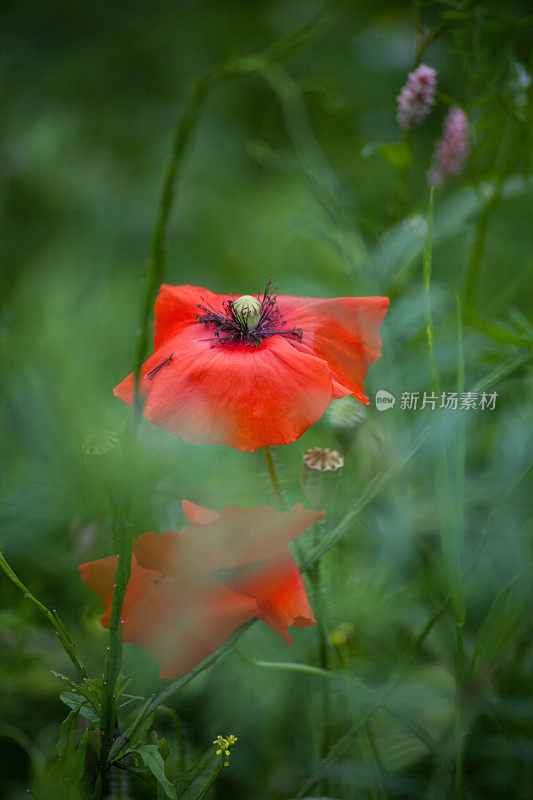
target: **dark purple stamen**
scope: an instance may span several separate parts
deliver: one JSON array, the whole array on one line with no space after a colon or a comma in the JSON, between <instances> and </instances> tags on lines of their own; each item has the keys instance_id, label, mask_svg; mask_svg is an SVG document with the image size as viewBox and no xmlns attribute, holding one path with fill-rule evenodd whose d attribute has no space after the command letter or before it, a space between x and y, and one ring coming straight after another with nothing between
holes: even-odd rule
<instances>
[{"instance_id":1,"label":"dark purple stamen","mask_svg":"<svg viewBox=\"0 0 533 800\"><path fill-rule=\"evenodd\" d=\"M303 333L301 329L293 328L289 330L285 329L286 324L280 311L276 304L277 294L277 289L272 289L272 284L270 280L260 301L261 305L259 320L256 326L252 331L248 330L246 323L241 316L236 313L233 299L222 302L223 313L218 312L208 304L197 306L203 313L196 316L196 323L206 325L214 325L216 329L213 336L207 339L213 341L212 348L219 344L228 344L239 342L249 345L258 346L266 339L275 335L280 335L289 338L294 338L301 342Z\"/></svg>"},{"instance_id":2,"label":"dark purple stamen","mask_svg":"<svg viewBox=\"0 0 533 800\"><path fill-rule=\"evenodd\" d=\"M162 367L163 367L171 362L173 356L172 352L169 357L145 375L145 379L152 380Z\"/></svg>"}]
</instances>

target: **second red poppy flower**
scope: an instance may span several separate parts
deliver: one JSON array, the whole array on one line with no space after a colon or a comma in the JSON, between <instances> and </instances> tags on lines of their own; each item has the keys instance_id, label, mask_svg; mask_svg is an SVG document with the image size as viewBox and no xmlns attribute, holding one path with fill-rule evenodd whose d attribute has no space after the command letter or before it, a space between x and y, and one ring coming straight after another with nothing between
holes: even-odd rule
<instances>
[{"instance_id":1,"label":"second red poppy flower","mask_svg":"<svg viewBox=\"0 0 533 800\"><path fill-rule=\"evenodd\" d=\"M302 535L306 529L324 518L324 512L307 511L299 503L291 510L282 514L267 506L244 509L229 505L220 513L183 501L184 511L191 524L181 532L145 533L133 542L131 573L122 608L124 641L133 643L145 649L159 664L161 678L172 678L186 673L226 641L239 626L250 619L259 618L290 643L289 625L299 628L315 624L300 573L288 546L288 542ZM116 555L83 564L79 567L84 583L104 600L103 626L109 626L115 576Z\"/></svg>"}]
</instances>

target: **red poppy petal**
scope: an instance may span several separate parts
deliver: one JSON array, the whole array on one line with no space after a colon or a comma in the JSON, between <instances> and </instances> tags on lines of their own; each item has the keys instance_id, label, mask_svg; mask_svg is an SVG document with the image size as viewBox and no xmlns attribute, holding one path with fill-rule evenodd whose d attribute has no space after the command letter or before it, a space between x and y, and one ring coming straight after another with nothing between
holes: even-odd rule
<instances>
[{"instance_id":1,"label":"red poppy petal","mask_svg":"<svg viewBox=\"0 0 533 800\"><path fill-rule=\"evenodd\" d=\"M116 555L83 564L78 567L82 579L86 586L105 600L110 591L112 595L116 564Z\"/></svg>"},{"instance_id":2,"label":"red poppy petal","mask_svg":"<svg viewBox=\"0 0 533 800\"><path fill-rule=\"evenodd\" d=\"M240 625L258 615L259 611L256 601L248 595L240 594L214 580L202 581L183 581L155 571L142 569L133 556L131 576L125 594L121 615L124 641L143 647L160 665L159 677L169 679L185 674L225 642ZM104 599L104 614L101 621L105 628L109 626L116 556L81 565L80 572L85 583Z\"/></svg>"},{"instance_id":3,"label":"red poppy petal","mask_svg":"<svg viewBox=\"0 0 533 800\"><path fill-rule=\"evenodd\" d=\"M79 569L83 582L104 600L104 614L101 619L102 625L108 627L111 609L113 592L115 581L116 555L79 565ZM130 580L128 584L127 593L130 592L130 597L139 595L139 588L160 575L154 571L142 569L134 557L132 557Z\"/></svg>"},{"instance_id":4,"label":"red poppy petal","mask_svg":"<svg viewBox=\"0 0 533 800\"><path fill-rule=\"evenodd\" d=\"M200 506L187 500L182 500L182 506L185 517L192 522L196 522L200 524L204 524L215 521L220 516L219 512Z\"/></svg>"},{"instance_id":5,"label":"red poppy petal","mask_svg":"<svg viewBox=\"0 0 533 800\"><path fill-rule=\"evenodd\" d=\"M145 606L150 608L150 615L137 616L135 628L123 630L126 638L145 649L159 664L159 678L170 679L185 674L217 649L245 622L258 616L259 610L256 601L249 596L239 593L215 581L204 582L184 581L166 576L145 597Z\"/></svg>"},{"instance_id":6,"label":"red poppy petal","mask_svg":"<svg viewBox=\"0 0 533 800\"><path fill-rule=\"evenodd\" d=\"M225 507L216 521L206 524L193 523L181 533L166 533L160 536L152 533L144 534L133 542L135 555L141 566L175 576L193 576L223 569L233 569L274 557L285 551L287 542L297 538L311 525L324 519L324 512L307 511L300 503L291 510L282 514L267 506L258 506L247 509L230 506Z\"/></svg>"},{"instance_id":7,"label":"red poppy petal","mask_svg":"<svg viewBox=\"0 0 533 800\"><path fill-rule=\"evenodd\" d=\"M222 303L231 297L228 295L218 295L202 287L189 285L175 286L162 284L155 304L154 349L157 349L176 334L185 325L194 323L197 315L202 313L198 306L208 304L218 311L222 311Z\"/></svg>"},{"instance_id":8,"label":"red poppy petal","mask_svg":"<svg viewBox=\"0 0 533 800\"><path fill-rule=\"evenodd\" d=\"M145 394L144 414L153 422L191 443L223 444L245 451L252 451L267 445L285 444L298 439L306 429L320 418L332 399L333 387L328 365L322 358L297 350L282 336L274 336L257 347L237 343L212 346L209 331L198 325L189 325L167 342L143 364L141 389ZM113 390L116 396L128 403L132 404L134 384L131 374Z\"/></svg>"},{"instance_id":9,"label":"red poppy petal","mask_svg":"<svg viewBox=\"0 0 533 800\"><path fill-rule=\"evenodd\" d=\"M133 541L133 552L138 563L143 569L154 570L162 574L182 575L181 565L183 561L183 533L168 531L160 535L152 532L145 533Z\"/></svg>"},{"instance_id":10,"label":"red poppy petal","mask_svg":"<svg viewBox=\"0 0 533 800\"><path fill-rule=\"evenodd\" d=\"M292 639L288 633L288 627L292 625L299 627L311 626L316 623L311 610L302 578L295 561L288 550L276 558L232 572L224 581L236 591L249 595L255 599L261 611L261 619L265 622L277 633L292 644Z\"/></svg>"},{"instance_id":11,"label":"red poppy petal","mask_svg":"<svg viewBox=\"0 0 533 800\"><path fill-rule=\"evenodd\" d=\"M340 298L330 299L288 296L280 295L277 301L288 328L301 328L303 333L302 342L294 341L293 346L300 350L323 358L328 362L334 383L334 397L341 397L351 393L364 403L369 403L364 391L363 382L369 366L380 357L381 339L380 328L389 304L389 297Z\"/></svg>"}]
</instances>

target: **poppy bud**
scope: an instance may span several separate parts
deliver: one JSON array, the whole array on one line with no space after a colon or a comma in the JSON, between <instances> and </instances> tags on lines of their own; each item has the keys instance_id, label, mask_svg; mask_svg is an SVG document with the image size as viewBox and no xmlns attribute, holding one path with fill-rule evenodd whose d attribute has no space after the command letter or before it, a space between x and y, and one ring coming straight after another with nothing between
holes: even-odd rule
<instances>
[{"instance_id":1,"label":"poppy bud","mask_svg":"<svg viewBox=\"0 0 533 800\"><path fill-rule=\"evenodd\" d=\"M167 759L170 753L170 748L168 743L165 738L161 737L158 743L158 749L160 754L164 761Z\"/></svg>"},{"instance_id":2,"label":"poppy bud","mask_svg":"<svg viewBox=\"0 0 533 800\"><path fill-rule=\"evenodd\" d=\"M330 641L344 665L349 662L350 654L349 643L353 633L353 625L348 622L344 622L337 628L330 633Z\"/></svg>"},{"instance_id":3,"label":"poppy bud","mask_svg":"<svg viewBox=\"0 0 533 800\"><path fill-rule=\"evenodd\" d=\"M342 448L347 449L352 445L360 425L364 420L366 415L366 411L365 407L351 396L349 396L335 400L331 403L326 413L327 420Z\"/></svg>"},{"instance_id":4,"label":"poppy bud","mask_svg":"<svg viewBox=\"0 0 533 800\"><path fill-rule=\"evenodd\" d=\"M248 295L243 295L233 302L233 307L236 315L241 322L246 326L248 331L253 331L257 326L259 322L261 314L261 303L258 299Z\"/></svg>"},{"instance_id":5,"label":"poppy bud","mask_svg":"<svg viewBox=\"0 0 533 800\"><path fill-rule=\"evenodd\" d=\"M119 435L114 431L102 429L91 434L82 442L81 446L86 467L90 472L92 477L100 483L108 487L117 486L122 467L122 449Z\"/></svg>"},{"instance_id":6,"label":"poppy bud","mask_svg":"<svg viewBox=\"0 0 533 800\"><path fill-rule=\"evenodd\" d=\"M300 480L302 491L312 504L313 508L321 508L333 477L331 473L336 472L344 466L344 457L335 450L324 448L313 448L306 451L303 458Z\"/></svg>"},{"instance_id":7,"label":"poppy bud","mask_svg":"<svg viewBox=\"0 0 533 800\"><path fill-rule=\"evenodd\" d=\"M344 622L337 628L331 632L330 636L330 640L336 648L341 648L345 646L349 638L353 631L353 625L348 622Z\"/></svg>"}]
</instances>

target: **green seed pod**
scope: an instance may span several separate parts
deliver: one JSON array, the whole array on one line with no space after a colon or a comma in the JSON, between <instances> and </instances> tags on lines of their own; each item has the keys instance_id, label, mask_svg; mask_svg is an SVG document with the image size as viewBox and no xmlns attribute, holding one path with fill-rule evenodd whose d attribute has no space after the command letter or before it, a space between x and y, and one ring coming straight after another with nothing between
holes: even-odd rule
<instances>
[{"instance_id":1,"label":"green seed pod","mask_svg":"<svg viewBox=\"0 0 533 800\"><path fill-rule=\"evenodd\" d=\"M326 448L313 448L306 451L303 457L300 479L301 488L304 494L311 503L313 510L322 508L328 493L336 481L339 470L344 466L344 458L338 451Z\"/></svg>"},{"instance_id":2,"label":"green seed pod","mask_svg":"<svg viewBox=\"0 0 533 800\"><path fill-rule=\"evenodd\" d=\"M261 314L261 303L258 299L248 295L243 295L234 301L233 306L236 316L246 327L249 332L254 331L259 322Z\"/></svg>"}]
</instances>

